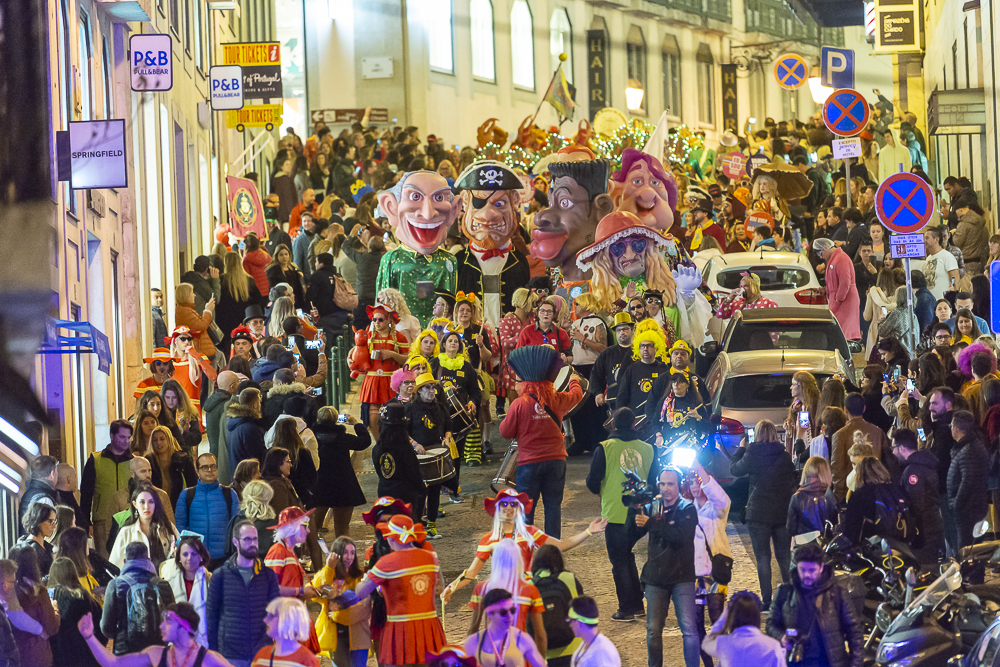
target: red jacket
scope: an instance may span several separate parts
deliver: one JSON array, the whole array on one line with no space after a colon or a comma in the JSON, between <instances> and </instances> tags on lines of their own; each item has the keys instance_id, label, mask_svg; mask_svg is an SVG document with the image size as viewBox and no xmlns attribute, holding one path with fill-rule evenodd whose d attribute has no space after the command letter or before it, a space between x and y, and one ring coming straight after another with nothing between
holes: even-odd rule
<instances>
[{"instance_id":1,"label":"red jacket","mask_svg":"<svg viewBox=\"0 0 1000 667\"><path fill-rule=\"evenodd\" d=\"M560 428L561 423L567 412L582 400L583 392L579 381L574 376L570 381L567 392L556 392L553 402L549 408L559 420L560 424L553 420L542 406L527 394L519 396L511 405L499 427L501 436L518 441L518 465L522 465L552 460L565 460L567 456L565 445L565 437Z\"/></svg>"},{"instance_id":2,"label":"red jacket","mask_svg":"<svg viewBox=\"0 0 1000 667\"><path fill-rule=\"evenodd\" d=\"M272 258L266 250L261 248L255 251L248 252L243 259L243 268L253 279L261 295L268 295L270 288L266 273L266 267L270 263Z\"/></svg>"}]
</instances>

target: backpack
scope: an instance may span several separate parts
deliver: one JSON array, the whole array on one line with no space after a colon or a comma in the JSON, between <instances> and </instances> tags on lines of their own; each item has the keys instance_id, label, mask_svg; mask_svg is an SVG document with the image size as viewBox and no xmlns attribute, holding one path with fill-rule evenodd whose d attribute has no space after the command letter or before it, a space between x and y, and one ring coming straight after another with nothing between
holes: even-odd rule
<instances>
[{"instance_id":1,"label":"backpack","mask_svg":"<svg viewBox=\"0 0 1000 667\"><path fill-rule=\"evenodd\" d=\"M564 571L559 575L533 578L532 583L539 591L545 610L543 614L543 623L548 639L548 645L549 649L567 646L576 638L567 620L570 608L570 602L576 595L576 583L572 574ZM568 574L569 583L563 578Z\"/></svg>"},{"instance_id":2,"label":"backpack","mask_svg":"<svg viewBox=\"0 0 1000 667\"><path fill-rule=\"evenodd\" d=\"M916 524L912 518L904 492L894 484L884 484L876 486L875 503L875 518L874 522L875 530L878 535L908 541L916 536Z\"/></svg>"},{"instance_id":3,"label":"backpack","mask_svg":"<svg viewBox=\"0 0 1000 667\"><path fill-rule=\"evenodd\" d=\"M129 584L126 594L126 602L128 645L135 647L143 647L163 644L159 627L163 608L172 601L162 601L158 584L162 581L158 576L153 576L146 582L138 582L131 577L124 577Z\"/></svg>"},{"instance_id":4,"label":"backpack","mask_svg":"<svg viewBox=\"0 0 1000 667\"><path fill-rule=\"evenodd\" d=\"M352 311L358 307L359 301L359 297L357 293L349 283L338 273L334 275L334 294L333 301L339 308Z\"/></svg>"},{"instance_id":5,"label":"backpack","mask_svg":"<svg viewBox=\"0 0 1000 667\"><path fill-rule=\"evenodd\" d=\"M230 486L222 485L220 483L220 489L224 489L224 497L226 504L228 517L232 517L232 507L233 501L232 496L234 492ZM190 513L197 487L196 485L185 490L185 501L187 513L190 521Z\"/></svg>"}]
</instances>

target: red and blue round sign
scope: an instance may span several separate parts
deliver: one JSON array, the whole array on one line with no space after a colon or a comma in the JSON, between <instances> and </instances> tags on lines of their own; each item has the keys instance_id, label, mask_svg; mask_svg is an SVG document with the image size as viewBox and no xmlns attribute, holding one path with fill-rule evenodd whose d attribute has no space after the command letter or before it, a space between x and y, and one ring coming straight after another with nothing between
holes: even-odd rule
<instances>
[{"instance_id":1,"label":"red and blue round sign","mask_svg":"<svg viewBox=\"0 0 1000 667\"><path fill-rule=\"evenodd\" d=\"M823 108L822 114L825 125L836 135L844 137L851 137L865 129L870 119L870 108L868 103L858 91L851 89L840 89L833 92L828 98Z\"/></svg>"},{"instance_id":2,"label":"red and blue round sign","mask_svg":"<svg viewBox=\"0 0 1000 667\"><path fill-rule=\"evenodd\" d=\"M808 79L809 68L808 64L803 57L795 53L786 53L778 58L775 62L773 71L774 77L779 86L787 90L794 90L804 86Z\"/></svg>"},{"instance_id":3,"label":"red and blue round sign","mask_svg":"<svg viewBox=\"0 0 1000 667\"><path fill-rule=\"evenodd\" d=\"M881 223L894 232L901 234L918 232L926 225L934 211L934 197L930 186L919 176L905 171L891 175L881 182L876 194L875 203L877 216Z\"/></svg>"}]
</instances>

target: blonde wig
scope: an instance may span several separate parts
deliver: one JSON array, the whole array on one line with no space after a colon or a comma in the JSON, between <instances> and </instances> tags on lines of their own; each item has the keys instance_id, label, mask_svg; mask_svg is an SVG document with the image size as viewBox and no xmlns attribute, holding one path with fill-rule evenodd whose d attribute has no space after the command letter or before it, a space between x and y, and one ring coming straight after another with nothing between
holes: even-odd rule
<instances>
[{"instance_id":1,"label":"blonde wig","mask_svg":"<svg viewBox=\"0 0 1000 667\"><path fill-rule=\"evenodd\" d=\"M503 589L511 593L516 601L524 582L524 565L521 550L513 539L505 538L494 544L490 561L490 575L482 592L481 596L494 589ZM517 625L520 605L515 604L513 625Z\"/></svg>"},{"instance_id":2,"label":"blonde wig","mask_svg":"<svg viewBox=\"0 0 1000 667\"><path fill-rule=\"evenodd\" d=\"M604 311L611 312L615 301L622 298L622 289L610 257L610 250L604 249L595 256L591 264L593 275L591 282L591 292L598 300ZM646 265L645 279L648 288L662 291L664 300L664 307L674 306L676 302L676 285L667 262L657 250L655 244L647 244L644 254Z\"/></svg>"},{"instance_id":3,"label":"blonde wig","mask_svg":"<svg viewBox=\"0 0 1000 667\"><path fill-rule=\"evenodd\" d=\"M398 314L401 320L411 315L404 296L396 289L392 288L386 288L378 292L376 299L376 304L381 304L386 306Z\"/></svg>"},{"instance_id":4,"label":"blonde wig","mask_svg":"<svg viewBox=\"0 0 1000 667\"><path fill-rule=\"evenodd\" d=\"M434 340L434 347L432 357L436 357L440 352L439 341L437 333L431 329L426 329L421 332L410 346L414 353L421 354L421 343L423 339L429 336Z\"/></svg>"},{"instance_id":5,"label":"blonde wig","mask_svg":"<svg viewBox=\"0 0 1000 667\"><path fill-rule=\"evenodd\" d=\"M576 297L575 302L578 312L581 308L594 315L599 315L602 310L601 304L597 297L591 293L585 292Z\"/></svg>"},{"instance_id":6,"label":"blonde wig","mask_svg":"<svg viewBox=\"0 0 1000 667\"><path fill-rule=\"evenodd\" d=\"M774 196L777 197L777 182L775 178L769 175L761 174L754 179L752 185L752 200L757 201L762 199L762 196L760 192L760 184L766 180L770 182L772 186L771 190L774 192Z\"/></svg>"},{"instance_id":7,"label":"blonde wig","mask_svg":"<svg viewBox=\"0 0 1000 667\"><path fill-rule=\"evenodd\" d=\"M524 519L524 506L518 500L518 505L515 511L514 526L512 533L513 540L516 541L519 537L526 542L531 550L535 548L535 541L533 536L528 531ZM490 539L495 543L497 543L505 538L505 533L503 527L503 521L501 517L501 509L498 505L495 509L493 519L493 528Z\"/></svg>"},{"instance_id":8,"label":"blonde wig","mask_svg":"<svg viewBox=\"0 0 1000 667\"><path fill-rule=\"evenodd\" d=\"M640 360L640 343L648 341L654 342L656 351L656 356L666 363L669 363L669 356L667 351L666 338L660 330L647 329L636 333L633 339L632 345L633 349L633 360Z\"/></svg>"},{"instance_id":9,"label":"blonde wig","mask_svg":"<svg viewBox=\"0 0 1000 667\"><path fill-rule=\"evenodd\" d=\"M290 640L302 643L309 640L312 621L305 604L297 598L285 597L280 597L271 601L266 608L267 613L278 617L278 634L281 639Z\"/></svg>"}]
</instances>

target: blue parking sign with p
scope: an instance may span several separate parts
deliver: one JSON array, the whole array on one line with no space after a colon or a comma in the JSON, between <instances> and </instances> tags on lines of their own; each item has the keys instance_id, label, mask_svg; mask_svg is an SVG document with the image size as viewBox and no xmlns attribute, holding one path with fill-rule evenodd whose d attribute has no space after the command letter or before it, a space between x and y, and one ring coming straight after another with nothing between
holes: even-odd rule
<instances>
[{"instance_id":1,"label":"blue parking sign with p","mask_svg":"<svg viewBox=\"0 0 1000 667\"><path fill-rule=\"evenodd\" d=\"M823 47L821 54L821 85L837 89L848 88L853 89L855 84L855 77L854 73L855 57L854 50L830 47Z\"/></svg>"}]
</instances>

